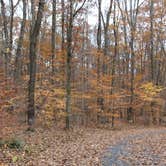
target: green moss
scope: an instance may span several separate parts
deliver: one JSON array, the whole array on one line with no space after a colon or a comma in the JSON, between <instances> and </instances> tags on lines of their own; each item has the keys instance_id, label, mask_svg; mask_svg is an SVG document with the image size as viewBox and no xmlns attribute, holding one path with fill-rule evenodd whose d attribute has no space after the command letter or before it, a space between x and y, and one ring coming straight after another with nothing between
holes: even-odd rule
<instances>
[{"instance_id":1,"label":"green moss","mask_svg":"<svg viewBox=\"0 0 166 166\"><path fill-rule=\"evenodd\" d=\"M22 149L24 147L25 143L24 141L17 138L11 138L13 139L8 140L7 146L12 149Z\"/></svg>"},{"instance_id":2,"label":"green moss","mask_svg":"<svg viewBox=\"0 0 166 166\"><path fill-rule=\"evenodd\" d=\"M7 147L13 149L21 149L25 146L25 142L23 140L16 138L10 138L12 139L3 140L5 139L0 139L0 148Z\"/></svg>"}]
</instances>

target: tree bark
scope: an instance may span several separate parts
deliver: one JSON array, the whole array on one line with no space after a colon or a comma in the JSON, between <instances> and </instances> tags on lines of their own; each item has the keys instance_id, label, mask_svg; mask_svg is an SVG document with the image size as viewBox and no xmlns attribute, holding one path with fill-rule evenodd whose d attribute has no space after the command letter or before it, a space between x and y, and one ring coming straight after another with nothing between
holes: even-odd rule
<instances>
[{"instance_id":1,"label":"tree bark","mask_svg":"<svg viewBox=\"0 0 166 166\"><path fill-rule=\"evenodd\" d=\"M109 41L109 36L108 32L109 28L108 30L109 26L110 19L112 8L113 0L111 0L110 3L110 5L108 11L106 15L106 21L104 21L104 17L101 11L102 22L103 20L104 32L104 56L107 57L108 55ZM105 63L104 61L103 63L103 67L102 71L104 75L105 74L107 73L107 69L108 67Z\"/></svg>"},{"instance_id":2,"label":"tree bark","mask_svg":"<svg viewBox=\"0 0 166 166\"><path fill-rule=\"evenodd\" d=\"M154 4L153 0L151 0L150 3L150 52L151 66L151 70L150 68L151 74L151 80L153 83L154 79L154 54L153 56L154 52L154 46L153 42L154 34L153 26L154 12Z\"/></svg>"},{"instance_id":3,"label":"tree bark","mask_svg":"<svg viewBox=\"0 0 166 166\"><path fill-rule=\"evenodd\" d=\"M52 41L51 39L52 47L52 74L54 75L55 70L54 61L55 55L55 51L56 37L56 0L53 0L52 7L53 12L52 10L53 14L52 12Z\"/></svg>"},{"instance_id":4,"label":"tree bark","mask_svg":"<svg viewBox=\"0 0 166 166\"><path fill-rule=\"evenodd\" d=\"M71 66L72 50L72 38L73 22L73 2L74 1L70 0L69 15L68 25L67 30L67 52L66 69L66 114L67 112L66 119L66 129L70 129L70 120L71 104Z\"/></svg>"},{"instance_id":5,"label":"tree bark","mask_svg":"<svg viewBox=\"0 0 166 166\"><path fill-rule=\"evenodd\" d=\"M111 90L110 95L113 95L114 86L115 78L114 80L115 76L115 72L116 68L115 70L116 65L116 61L118 45L118 37L117 32L118 30L116 20L116 5L114 1L114 15L113 19L114 31L113 29L114 37L114 52L112 66L112 70L111 74L112 78L111 83ZM111 109L113 109L112 112L112 127L114 127L114 108ZM111 105L114 105L113 101L114 102L113 100L112 102L113 104Z\"/></svg>"},{"instance_id":6,"label":"tree bark","mask_svg":"<svg viewBox=\"0 0 166 166\"><path fill-rule=\"evenodd\" d=\"M5 4L3 0L1 0L1 9L3 21L4 33L5 40L4 44L4 48L3 52L5 56L5 70L6 84L7 86L8 71L8 64L9 52L8 47L9 49L9 38L8 31L7 22L6 13L5 15L6 11L5 8L6 10Z\"/></svg>"},{"instance_id":7,"label":"tree bark","mask_svg":"<svg viewBox=\"0 0 166 166\"><path fill-rule=\"evenodd\" d=\"M64 51L65 37L64 38L65 34L65 21L64 23L65 19L65 10L64 6L65 8L64 4L64 0L61 0L62 14L62 19L61 17L62 21L61 19L62 24L61 22L62 26L61 24L62 38L62 44L61 45L62 51Z\"/></svg>"},{"instance_id":8,"label":"tree bark","mask_svg":"<svg viewBox=\"0 0 166 166\"><path fill-rule=\"evenodd\" d=\"M71 105L71 68L72 52L72 39L73 27L73 23L74 19L77 15L79 12L83 7L86 1L87 0L84 0L81 6L74 12L73 9L73 0L70 0L69 3L68 18L67 22L68 20L67 29L67 48L66 53L67 51L66 66L66 129L70 130L70 121Z\"/></svg>"},{"instance_id":9,"label":"tree bark","mask_svg":"<svg viewBox=\"0 0 166 166\"><path fill-rule=\"evenodd\" d=\"M24 35L25 31L26 19L26 14L27 16L26 11L27 13L26 8L27 5L26 0L22 0L23 6L23 19L21 23L21 26L20 33L17 46L16 54L15 65L15 69L14 78L17 83L20 79L21 73L21 62L22 50Z\"/></svg>"},{"instance_id":10,"label":"tree bark","mask_svg":"<svg viewBox=\"0 0 166 166\"><path fill-rule=\"evenodd\" d=\"M41 24L42 19L43 15L45 0L39 0L39 4L37 16L37 19L35 20L32 19L32 22L34 22L34 24L32 24L30 34L30 57L29 55L30 61L30 73L29 86L28 93L29 91L28 100L28 125L32 126L34 124L35 120L35 91L36 73L36 62L37 42L40 30ZM32 17L33 18L34 18L33 14Z\"/></svg>"},{"instance_id":11,"label":"tree bark","mask_svg":"<svg viewBox=\"0 0 166 166\"><path fill-rule=\"evenodd\" d=\"M101 4L102 0L98 0L98 21L97 36L97 53L98 51L97 58L97 83L98 89L99 89L101 88L99 88L100 86L100 75L101 73L100 74L101 68L101 57L100 59L101 55L101 30L102 32L101 21L102 21L101 18L102 17L101 10ZM99 95L101 95L99 90L98 90L97 94L97 105L101 110L102 106L100 100L101 100L101 96Z\"/></svg>"},{"instance_id":12,"label":"tree bark","mask_svg":"<svg viewBox=\"0 0 166 166\"><path fill-rule=\"evenodd\" d=\"M130 56L131 54L130 63L131 67L130 78L130 107L128 109L127 114L128 112L127 116L128 118L126 119L133 121L134 119L134 111L133 107L134 95L134 85L135 69L135 54L134 50L135 34L137 22L137 19L139 7L139 0L134 1L134 3L130 0L130 6L129 11L130 11L128 15L128 5L126 0L125 1L125 13L127 17L128 22L130 30Z\"/></svg>"}]
</instances>

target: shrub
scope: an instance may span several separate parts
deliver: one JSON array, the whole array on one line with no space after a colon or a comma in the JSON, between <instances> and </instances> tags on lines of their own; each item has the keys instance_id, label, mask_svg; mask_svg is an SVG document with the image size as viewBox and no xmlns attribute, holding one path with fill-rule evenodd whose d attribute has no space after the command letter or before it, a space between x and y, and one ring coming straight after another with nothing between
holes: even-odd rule
<instances>
[{"instance_id":1,"label":"shrub","mask_svg":"<svg viewBox=\"0 0 166 166\"><path fill-rule=\"evenodd\" d=\"M7 146L12 149L22 149L24 147L25 143L25 142L17 138L13 138L9 140L8 141Z\"/></svg>"}]
</instances>

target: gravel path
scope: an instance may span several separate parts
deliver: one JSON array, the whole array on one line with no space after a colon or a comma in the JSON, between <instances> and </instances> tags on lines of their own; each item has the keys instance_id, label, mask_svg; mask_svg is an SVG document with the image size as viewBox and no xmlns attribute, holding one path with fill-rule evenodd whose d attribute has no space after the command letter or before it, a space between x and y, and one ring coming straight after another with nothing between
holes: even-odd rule
<instances>
[{"instance_id":1,"label":"gravel path","mask_svg":"<svg viewBox=\"0 0 166 166\"><path fill-rule=\"evenodd\" d=\"M108 148L105 153L103 158L102 159L102 165L105 166L145 166L143 165L150 166L166 166L166 129L157 129L148 131L148 130L144 131L141 133L127 136L124 140L115 145Z\"/></svg>"}]
</instances>

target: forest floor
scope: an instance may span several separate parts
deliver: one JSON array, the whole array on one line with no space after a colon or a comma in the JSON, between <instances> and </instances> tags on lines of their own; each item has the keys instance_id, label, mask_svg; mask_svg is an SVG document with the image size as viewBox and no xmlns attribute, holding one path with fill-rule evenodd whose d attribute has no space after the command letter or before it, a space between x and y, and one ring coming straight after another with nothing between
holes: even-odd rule
<instances>
[{"instance_id":1,"label":"forest floor","mask_svg":"<svg viewBox=\"0 0 166 166\"><path fill-rule=\"evenodd\" d=\"M162 127L148 127L128 125L123 125L123 127L109 128L99 127L101 128L89 127L80 127L74 128L68 132L63 129L58 127L43 128L45 127L36 127L34 131L27 131L27 126L23 123L13 123L16 122L16 116L9 116L9 114L0 114L0 146L3 140L11 140L12 137L19 141L23 146L19 149L12 149L6 144L0 147L0 166L6 166L10 165L19 166L101 166L99 165L108 166L122 166L146 165L148 166L153 165L162 166L166 166L166 128Z\"/></svg>"},{"instance_id":2,"label":"forest floor","mask_svg":"<svg viewBox=\"0 0 166 166\"><path fill-rule=\"evenodd\" d=\"M17 138L24 141L25 145L22 149L11 149L6 146L0 148L0 165L3 166L9 165L32 166L98 166L102 165L107 166L115 165L119 166L142 165L152 165L165 166L166 152L166 128L160 127L153 128L137 127L126 127L122 129L106 129L84 128L76 128L71 131L67 131L59 129L53 127L49 129L40 128L36 128L34 132L25 130L24 125L19 128L13 132L7 127L2 130L0 137L7 138L11 137Z\"/></svg>"}]
</instances>

